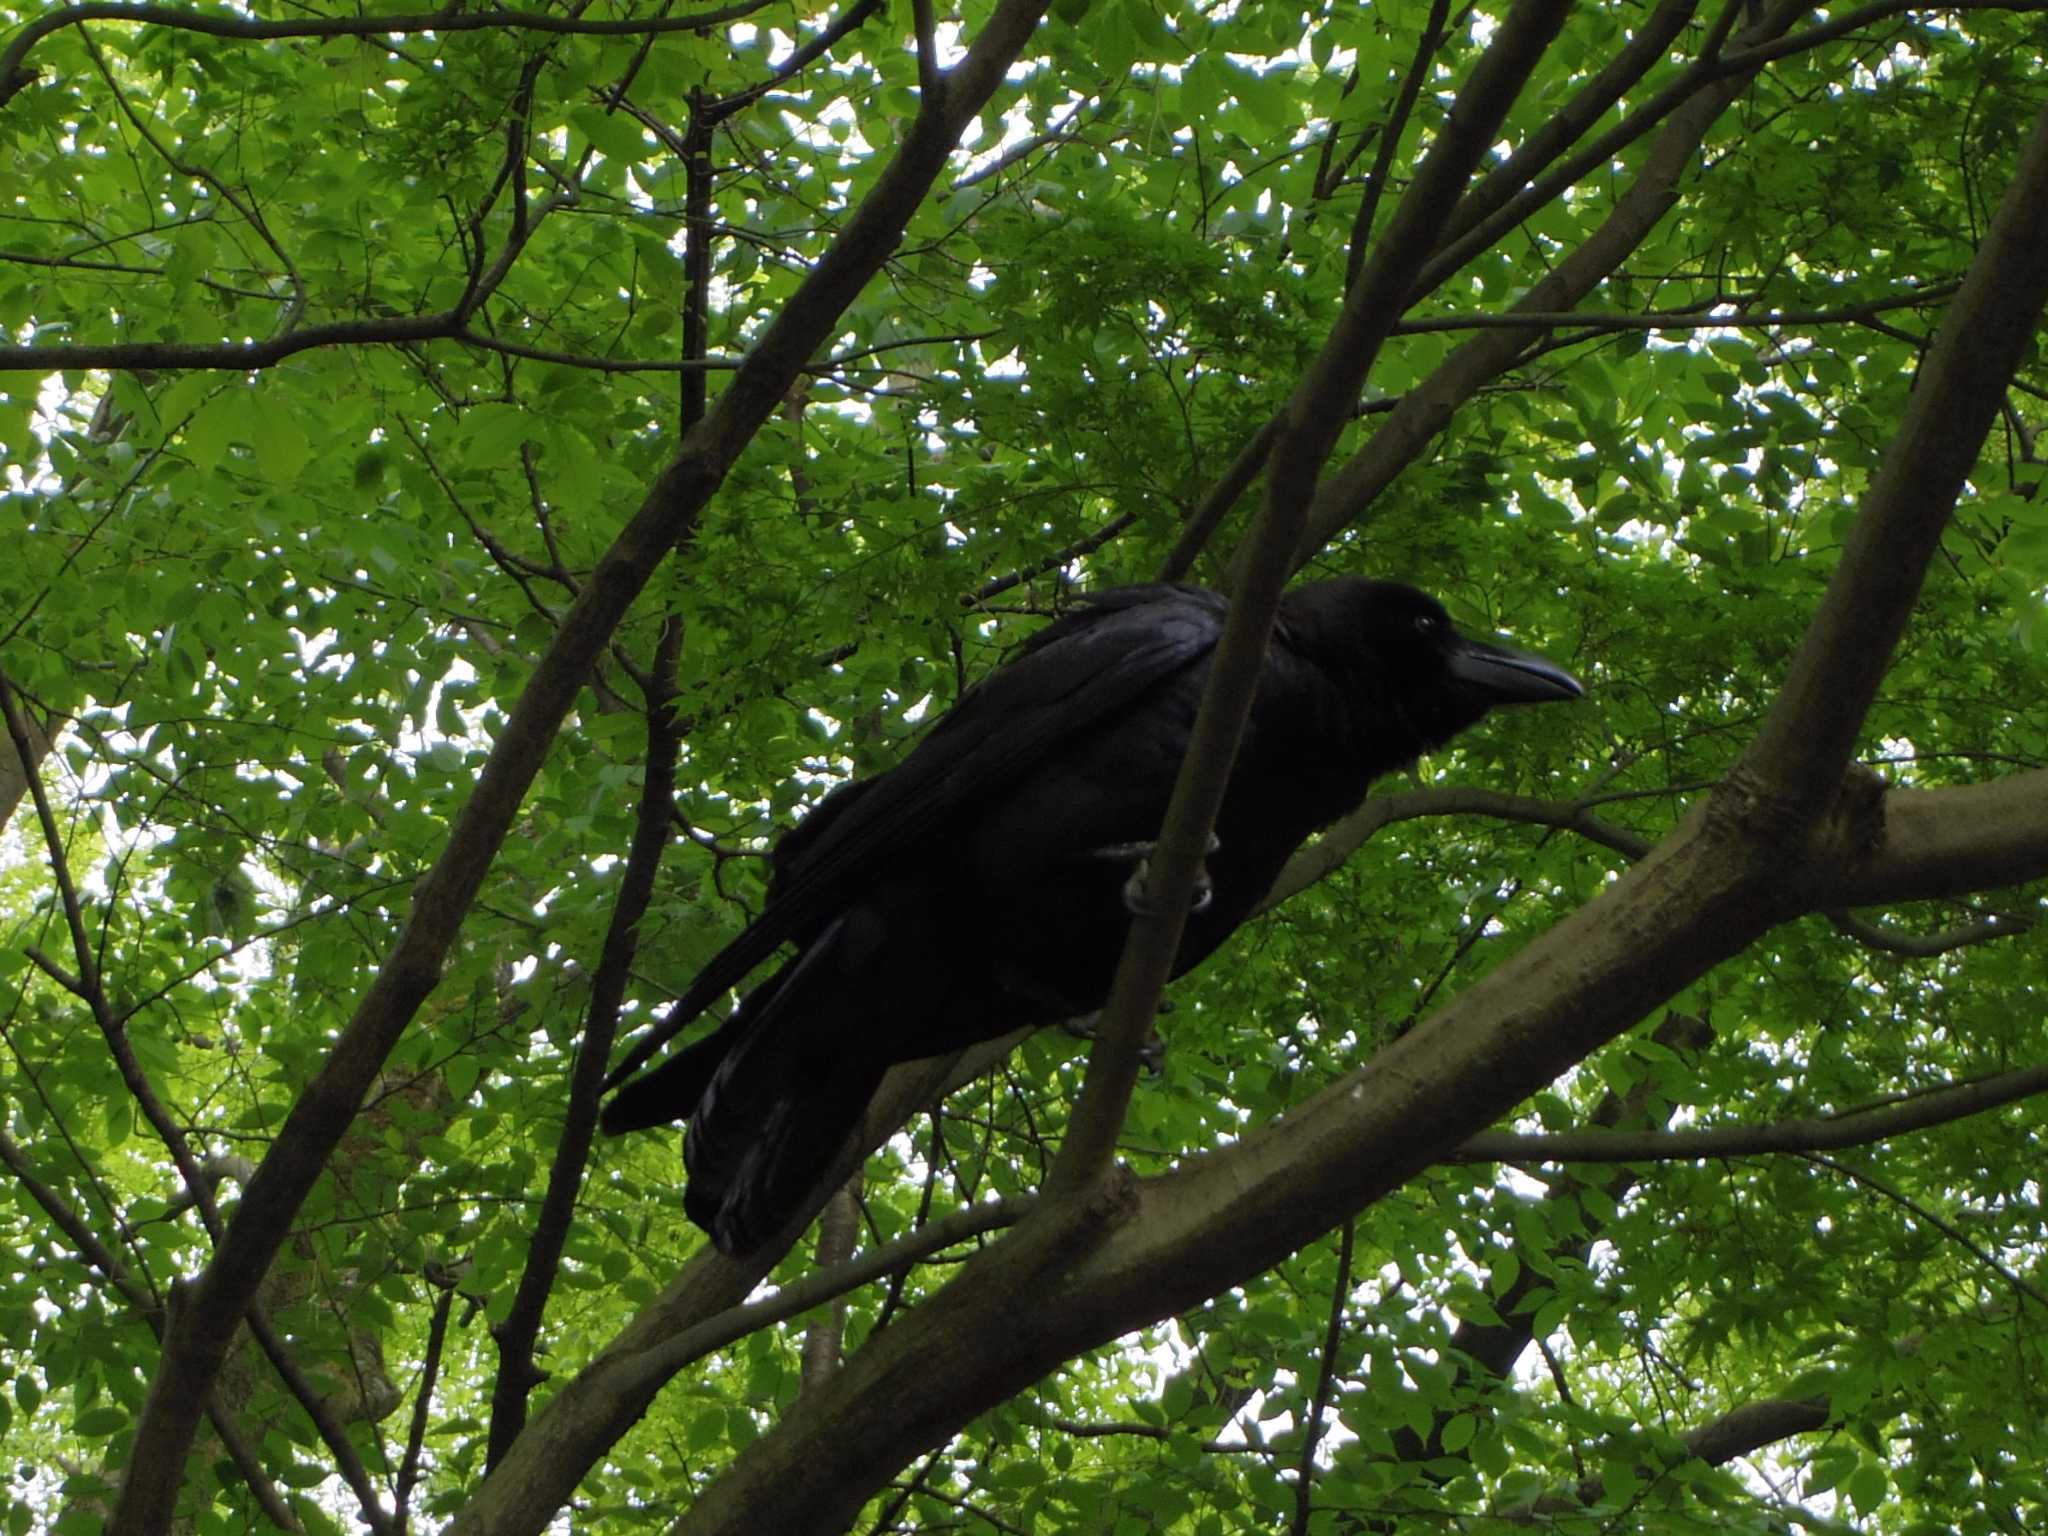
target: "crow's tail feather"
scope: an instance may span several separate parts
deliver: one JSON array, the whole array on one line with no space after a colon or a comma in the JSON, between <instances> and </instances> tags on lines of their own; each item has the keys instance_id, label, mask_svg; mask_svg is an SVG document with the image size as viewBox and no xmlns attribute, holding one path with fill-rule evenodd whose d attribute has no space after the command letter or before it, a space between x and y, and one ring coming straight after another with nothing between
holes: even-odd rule
<instances>
[{"instance_id":1,"label":"crow's tail feather","mask_svg":"<svg viewBox=\"0 0 2048 1536\"><path fill-rule=\"evenodd\" d=\"M743 1255L763 1245L792 1219L856 1129L885 1069L872 1063L844 1062L825 1074L793 1081L784 1063L746 1053L735 1057L732 1071L721 1073L689 1126L684 1148L688 1175L684 1196L685 1211L727 1255Z\"/></svg>"},{"instance_id":2,"label":"crow's tail feather","mask_svg":"<svg viewBox=\"0 0 2048 1536\"><path fill-rule=\"evenodd\" d=\"M670 1055L657 1066L615 1089L600 1114L600 1129L609 1136L690 1119L728 1054L752 1031L757 1020L769 1013L784 983L805 969L800 956L746 995L725 1022L711 1034Z\"/></svg>"},{"instance_id":3,"label":"crow's tail feather","mask_svg":"<svg viewBox=\"0 0 2048 1536\"><path fill-rule=\"evenodd\" d=\"M834 953L844 919L827 927L807 950L748 999L745 1035L725 1050L693 1104L685 1144L685 1211L725 1253L738 1255L759 1247L789 1221L851 1135L889 1064L861 1046L868 1033L853 989L846 986Z\"/></svg>"},{"instance_id":4,"label":"crow's tail feather","mask_svg":"<svg viewBox=\"0 0 2048 1536\"><path fill-rule=\"evenodd\" d=\"M712 1034L675 1053L654 1068L618 1088L602 1108L599 1126L606 1135L618 1135L688 1118L705 1091L719 1065L744 1028L744 1021L738 1013Z\"/></svg>"}]
</instances>

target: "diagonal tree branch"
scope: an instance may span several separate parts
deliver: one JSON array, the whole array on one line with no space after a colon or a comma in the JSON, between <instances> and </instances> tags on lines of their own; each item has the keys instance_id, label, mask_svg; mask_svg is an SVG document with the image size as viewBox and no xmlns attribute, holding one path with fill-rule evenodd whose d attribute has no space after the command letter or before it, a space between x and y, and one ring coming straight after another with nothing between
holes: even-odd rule
<instances>
[{"instance_id":1,"label":"diagonal tree branch","mask_svg":"<svg viewBox=\"0 0 2048 1536\"><path fill-rule=\"evenodd\" d=\"M1746 1403L1685 1434L1683 1443L1687 1456L1718 1467L1795 1435L1819 1431L1827 1426L1832 1411L1830 1398L1821 1396L1801 1399L1762 1399ZM1552 1525L1558 1517L1576 1515L1601 1502L1606 1493L1606 1481L1596 1475L1583 1478L1572 1491L1547 1494L1524 1504L1500 1510L1497 1517L1514 1525Z\"/></svg>"},{"instance_id":2,"label":"diagonal tree branch","mask_svg":"<svg viewBox=\"0 0 2048 1536\"><path fill-rule=\"evenodd\" d=\"M1532 70L1559 31L1570 6L1563 0L1518 0L1473 71L1368 261L1351 287L1329 337L1294 392L1274 444L1262 517L1234 585L1225 633L1219 642L1150 870L1150 911L1134 920L1096 1036L1084 1088L1048 1183L1050 1192L1064 1196L1091 1185L1105 1173L1139 1068L1139 1054L1176 952L1209 830L1220 805L1264 662L1267 639L1320 476L1422 261ZM1055 1198L1026 1232L1071 1204Z\"/></svg>"},{"instance_id":3,"label":"diagonal tree branch","mask_svg":"<svg viewBox=\"0 0 2048 1536\"><path fill-rule=\"evenodd\" d=\"M158 1338L163 1330L165 1308L98 1237L87 1220L35 1172L25 1151L0 1127L0 1161L14 1176L17 1184L71 1242L82 1261L99 1272ZM269 1477L258 1450L216 1394L209 1397L205 1414L266 1517L288 1533L304 1529Z\"/></svg>"},{"instance_id":4,"label":"diagonal tree branch","mask_svg":"<svg viewBox=\"0 0 2048 1536\"><path fill-rule=\"evenodd\" d=\"M1844 767L1914 605L1923 579L2019 361L2033 341L2048 292L2048 109L2044 109L2023 147L2009 188L1923 362L1902 421L1864 498L1838 565L1756 741L1734 774L1753 807L1781 827L1797 826L1818 814L1836 795Z\"/></svg>"},{"instance_id":5,"label":"diagonal tree branch","mask_svg":"<svg viewBox=\"0 0 2048 1536\"><path fill-rule=\"evenodd\" d=\"M1303 557L1358 519L1372 502L1448 423L1454 411L1484 385L1505 372L1548 327L1531 320L1526 329L1491 328L1458 348L1431 375L1406 393L1371 438L1317 493ZM1580 303L1636 249L1677 202L1681 180L1696 167L1700 144L1724 111L1746 88L1748 76L1738 75L1688 92L1658 135L1638 173L1606 219L1524 295L1509 313L1555 315ZM1783 31L1804 8L1799 0L1780 0L1751 35L1772 36Z\"/></svg>"},{"instance_id":6,"label":"diagonal tree branch","mask_svg":"<svg viewBox=\"0 0 2048 1536\"><path fill-rule=\"evenodd\" d=\"M1005 0L990 17L937 99L927 99L866 199L737 372L709 417L686 435L678 451L600 561L534 670L435 864L418 884L407 925L319 1071L298 1098L170 1334L146 1400L108 1536L160 1536L168 1529L199 1404L218 1373L238 1321L384 1060L434 986L483 878L590 667L659 563L694 532L698 515L746 443L775 408L800 369L827 341L839 316L890 254L966 127L992 93L1038 23L1040 0Z\"/></svg>"}]
</instances>

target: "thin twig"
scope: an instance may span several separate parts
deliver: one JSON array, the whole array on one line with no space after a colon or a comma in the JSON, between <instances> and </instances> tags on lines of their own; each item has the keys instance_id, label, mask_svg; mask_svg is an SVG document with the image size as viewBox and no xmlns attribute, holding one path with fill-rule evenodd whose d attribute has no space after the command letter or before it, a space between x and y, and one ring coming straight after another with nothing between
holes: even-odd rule
<instances>
[{"instance_id":1,"label":"thin twig","mask_svg":"<svg viewBox=\"0 0 2048 1536\"><path fill-rule=\"evenodd\" d=\"M1295 1505L1290 1536L1307 1536L1313 1505L1315 1457L1326 1429L1326 1418L1335 1386L1337 1355L1342 1341L1345 1312L1349 1302L1356 1230L1356 1219L1345 1222L1341 1234L1338 1263L1316 1385L1311 1399L1301 1449L1296 1468Z\"/></svg>"}]
</instances>

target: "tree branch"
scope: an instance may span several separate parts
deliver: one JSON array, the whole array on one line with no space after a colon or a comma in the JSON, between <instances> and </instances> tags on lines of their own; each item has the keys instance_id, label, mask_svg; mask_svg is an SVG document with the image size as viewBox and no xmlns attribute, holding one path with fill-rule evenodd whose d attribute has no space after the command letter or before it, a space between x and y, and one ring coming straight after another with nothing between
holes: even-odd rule
<instances>
[{"instance_id":1,"label":"tree branch","mask_svg":"<svg viewBox=\"0 0 2048 1536\"><path fill-rule=\"evenodd\" d=\"M22 1189L72 1243L82 1262L98 1271L157 1337L161 1338L166 1309L144 1282L132 1276L86 1221L54 1188L37 1176L24 1150L0 1127L0 1163L6 1166ZM255 1447L215 1392L206 1403L206 1416L266 1517L287 1532L297 1533L304 1528L271 1480Z\"/></svg>"},{"instance_id":2,"label":"tree branch","mask_svg":"<svg viewBox=\"0 0 2048 1536\"><path fill-rule=\"evenodd\" d=\"M91 21L138 23L232 39L267 41L295 38L374 38L429 31L440 34L489 30L528 31L559 35L632 36L704 30L742 19L768 7L768 0L753 0L684 16L599 20L541 12L439 10L427 13L264 20L170 5L122 3L118 0L94 0L55 8L23 26L0 55L0 106L18 89L29 52L47 35Z\"/></svg>"},{"instance_id":3,"label":"tree branch","mask_svg":"<svg viewBox=\"0 0 2048 1536\"><path fill-rule=\"evenodd\" d=\"M1872 949L1909 958L1932 958L1961 949L2029 933L2035 924L2028 918L1990 914L1977 922L1923 934L1905 933L1839 909L1823 914L1840 933Z\"/></svg>"},{"instance_id":4,"label":"tree branch","mask_svg":"<svg viewBox=\"0 0 2048 1536\"><path fill-rule=\"evenodd\" d=\"M695 531L698 514L756 430L775 409L798 372L829 338L839 317L893 250L968 122L979 112L1038 23L1041 0L1003 0L948 79L943 101L927 101L860 207L759 341L709 416L692 431L599 562L518 699L438 859L417 885L410 919L318 1073L302 1091L169 1335L141 1415L108 1536L164 1536L194 1429L194 1410L217 1375L239 1319L380 1066L430 992L525 793L592 664L658 564Z\"/></svg>"},{"instance_id":5,"label":"tree branch","mask_svg":"<svg viewBox=\"0 0 2048 1536\"><path fill-rule=\"evenodd\" d=\"M1361 516L1372 502L1448 423L1454 411L1483 385L1507 370L1546 327L1531 320L1525 329L1491 329L1461 346L1418 385L1406 393L1371 438L1317 493L1303 555L1320 546ZM1693 169L1701 142L1728 106L1745 89L1746 77L1738 76L1683 93L1638 173L1602 224L1525 293L1509 314L1553 316L1569 310L1621 265L1676 203L1681 179ZM1798 0L1782 0L1756 31L1766 36L1783 29L1802 8ZM1433 258L1417 287L1425 291L1449 254ZM1404 304L1416 293L1411 289L1398 297Z\"/></svg>"},{"instance_id":6,"label":"tree branch","mask_svg":"<svg viewBox=\"0 0 2048 1536\"><path fill-rule=\"evenodd\" d=\"M1332 874L1380 830L1409 820L1460 815L1475 815L1572 831L1633 861L1646 855L1653 845L1648 839L1592 815L1587 802L1558 802L1488 790L1477 786L1434 786L1424 789L1372 795L1357 809L1292 856L1259 908L1267 911Z\"/></svg>"},{"instance_id":7,"label":"tree branch","mask_svg":"<svg viewBox=\"0 0 2048 1536\"><path fill-rule=\"evenodd\" d=\"M1182 581L1192 569L1195 560L1225 518L1265 466L1282 427L1283 418L1275 414L1253 435L1187 518L1183 531L1156 575L1160 581Z\"/></svg>"},{"instance_id":8,"label":"tree branch","mask_svg":"<svg viewBox=\"0 0 2048 1536\"><path fill-rule=\"evenodd\" d=\"M411 1495L416 1486L422 1461L433 1396L438 1377L452 1304L457 1290L453 1283L440 1286L430 1317L427 1341L404 1453L394 1489L395 1518L400 1531L407 1529Z\"/></svg>"},{"instance_id":9,"label":"tree branch","mask_svg":"<svg viewBox=\"0 0 2048 1536\"><path fill-rule=\"evenodd\" d=\"M1861 504L1828 588L1756 740L1735 773L1743 803L1729 808L1752 818L1766 837L1802 826L1834 800L1852 748L1915 604L1924 574L2048 299L2048 107L2037 115L1996 215L1923 361L1901 423Z\"/></svg>"},{"instance_id":10,"label":"tree branch","mask_svg":"<svg viewBox=\"0 0 2048 1536\"><path fill-rule=\"evenodd\" d=\"M1661 63L1698 8L1698 0L1665 0L1637 27L1628 42L1573 97L1524 138L1504 160L1482 175L1461 199L1445 231L1450 240L1458 240L1504 206L1643 81Z\"/></svg>"},{"instance_id":11,"label":"tree branch","mask_svg":"<svg viewBox=\"0 0 2048 1536\"><path fill-rule=\"evenodd\" d=\"M1815 860L1810 870L1812 906L1823 909L1881 906L1906 901L1958 896L2048 877L2048 770L2033 770L1969 786L1924 790L1888 789L1881 800L1881 827L1870 837Z\"/></svg>"},{"instance_id":12,"label":"tree branch","mask_svg":"<svg viewBox=\"0 0 2048 1536\"><path fill-rule=\"evenodd\" d=\"M1355 214L1347 248L1346 289L1357 283L1365 264L1376 213L1420 91L1440 47L1449 9L1449 0L1433 0L1420 37L1385 124L1379 133L1375 162L1366 179L1363 195ZM1297 1535L1306 1518L1305 1504L1297 1509Z\"/></svg>"},{"instance_id":13,"label":"tree branch","mask_svg":"<svg viewBox=\"0 0 2048 1536\"><path fill-rule=\"evenodd\" d=\"M1291 1536L1307 1536L1313 1508L1315 1456L1326 1429L1326 1417L1333 1392L1346 1308L1350 1298L1352 1267L1355 1249L1356 1219L1345 1222L1341 1234L1337 1270L1332 1287L1332 1294L1316 1385L1312 1395L1296 1470L1295 1505L1290 1530Z\"/></svg>"},{"instance_id":14,"label":"tree branch","mask_svg":"<svg viewBox=\"0 0 2048 1536\"><path fill-rule=\"evenodd\" d=\"M1522 1165L1545 1163L1621 1163L1729 1158L1775 1154L1809 1154L1871 1144L1969 1118L2048 1091L2048 1064L2020 1069L1924 1093L1880 1108L1854 1110L1837 1115L1792 1119L1764 1125L1673 1131L1593 1131L1540 1134L1485 1132L1461 1142L1444 1160L1457 1163L1500 1162Z\"/></svg>"},{"instance_id":15,"label":"tree branch","mask_svg":"<svg viewBox=\"0 0 2048 1536\"><path fill-rule=\"evenodd\" d=\"M1744 1404L1684 1436L1686 1454L1711 1466L1720 1466L1792 1436L1826 1428L1831 1412L1830 1400L1825 1396L1802 1399L1766 1399ZM1582 1479L1572 1492L1548 1494L1522 1505L1499 1511L1498 1517L1514 1524L1550 1523L1557 1516L1575 1514L1601 1502L1607 1490L1604 1479L1594 1476Z\"/></svg>"},{"instance_id":16,"label":"tree branch","mask_svg":"<svg viewBox=\"0 0 2048 1536\"><path fill-rule=\"evenodd\" d=\"M1420 265L1454 201L1569 11L1563 0L1518 0L1475 67L1358 280L1352 284L1331 334L1294 392L1274 446L1262 518L1234 583L1225 633L1218 644L1147 880L1151 911L1135 918L1099 1026L1084 1088L1048 1183L1048 1192L1069 1197L1105 1174L1139 1066L1139 1051L1178 947L1187 906L1263 665L1267 640L1284 583L1294 567L1316 482Z\"/></svg>"},{"instance_id":17,"label":"tree branch","mask_svg":"<svg viewBox=\"0 0 2048 1536\"><path fill-rule=\"evenodd\" d=\"M668 845L680 743L675 717L675 679L683 638L683 622L672 613L663 623L651 671L644 680L647 741L635 830L591 988L583 1033L576 1054L563 1124L511 1309L492 1332L500 1360L493 1390L486 1468L496 1465L525 1424L528 1397L542 1378L533 1359L544 1315L571 1228L597 1122L600 1094L638 944L638 929L652 899L660 866Z\"/></svg>"},{"instance_id":18,"label":"tree branch","mask_svg":"<svg viewBox=\"0 0 2048 1536\"><path fill-rule=\"evenodd\" d=\"M900 1271L924 1258L975 1236L1017 1225L1038 1206L1038 1197L1027 1196L961 1207L855 1258L827 1268L816 1269L762 1301L736 1307L670 1337L633 1362L633 1379L660 1384L688 1365L735 1340L828 1303L853 1290ZM812 1384L823 1387L830 1377Z\"/></svg>"},{"instance_id":19,"label":"tree branch","mask_svg":"<svg viewBox=\"0 0 2048 1536\"><path fill-rule=\"evenodd\" d=\"M859 1170L829 1198L820 1219L814 1259L816 1272L835 1269L851 1258L858 1235L860 1219L859 1199L860 1175ZM827 1302L825 1316L805 1328L800 1355L799 1390L809 1390L827 1380L839 1367L843 1354L846 1305L844 1291Z\"/></svg>"}]
</instances>

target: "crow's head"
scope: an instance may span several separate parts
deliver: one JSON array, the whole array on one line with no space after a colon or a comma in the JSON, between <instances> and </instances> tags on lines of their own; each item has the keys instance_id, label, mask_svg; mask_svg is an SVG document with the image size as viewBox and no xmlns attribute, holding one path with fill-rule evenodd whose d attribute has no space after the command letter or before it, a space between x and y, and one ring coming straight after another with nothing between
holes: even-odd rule
<instances>
[{"instance_id":1,"label":"crow's head","mask_svg":"<svg viewBox=\"0 0 2048 1536\"><path fill-rule=\"evenodd\" d=\"M1406 584L1352 577L1308 584L1289 594L1282 622L1334 672L1350 672L1358 685L1404 717L1427 745L1441 745L1497 705L1565 700L1582 696L1583 686L1561 667L1541 656L1461 633L1439 602Z\"/></svg>"}]
</instances>

